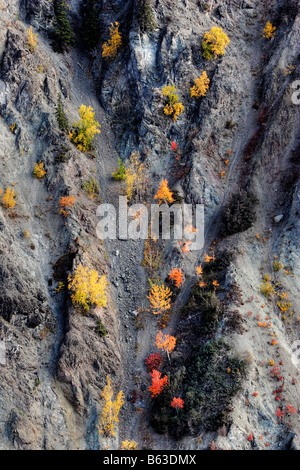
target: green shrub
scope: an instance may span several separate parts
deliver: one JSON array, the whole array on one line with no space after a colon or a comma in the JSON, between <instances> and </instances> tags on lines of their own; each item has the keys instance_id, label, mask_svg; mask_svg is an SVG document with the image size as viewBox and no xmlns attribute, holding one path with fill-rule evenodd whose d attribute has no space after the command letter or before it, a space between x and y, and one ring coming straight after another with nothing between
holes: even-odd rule
<instances>
[{"instance_id":1,"label":"green shrub","mask_svg":"<svg viewBox=\"0 0 300 470\"><path fill-rule=\"evenodd\" d=\"M108 333L101 320L99 320L96 330L96 331L98 335L98 336L103 337L107 336L108 334Z\"/></svg>"},{"instance_id":2,"label":"green shrub","mask_svg":"<svg viewBox=\"0 0 300 470\"><path fill-rule=\"evenodd\" d=\"M205 43L203 43L202 46L202 55L205 60L209 60L213 59L214 55L210 45Z\"/></svg>"},{"instance_id":3,"label":"green shrub","mask_svg":"<svg viewBox=\"0 0 300 470\"><path fill-rule=\"evenodd\" d=\"M197 284L196 284L191 293L189 301L186 306L181 309L183 316L199 313L199 321L196 327L202 334L213 333L218 324L218 320L220 319L224 312L223 306L221 302L214 291L211 290L205 291Z\"/></svg>"},{"instance_id":4,"label":"green shrub","mask_svg":"<svg viewBox=\"0 0 300 470\"><path fill-rule=\"evenodd\" d=\"M258 202L256 196L252 193L244 191L240 191L239 193L233 194L229 202L223 210L222 219L222 223L221 232L222 236L227 236L231 235L248 230L252 226L256 219L256 206Z\"/></svg>"},{"instance_id":5,"label":"green shrub","mask_svg":"<svg viewBox=\"0 0 300 470\"><path fill-rule=\"evenodd\" d=\"M274 259L273 264L274 273L275 272L277 272L284 268L284 265L276 259Z\"/></svg>"},{"instance_id":6,"label":"green shrub","mask_svg":"<svg viewBox=\"0 0 300 470\"><path fill-rule=\"evenodd\" d=\"M84 182L82 186L83 190L93 199L99 195L100 189L99 183L93 178L90 178L90 179Z\"/></svg>"},{"instance_id":7,"label":"green shrub","mask_svg":"<svg viewBox=\"0 0 300 470\"><path fill-rule=\"evenodd\" d=\"M63 144L59 150L58 154L56 156L55 163L66 163L70 157L68 155L69 150L70 152L70 148L64 145Z\"/></svg>"},{"instance_id":8,"label":"green shrub","mask_svg":"<svg viewBox=\"0 0 300 470\"><path fill-rule=\"evenodd\" d=\"M112 173L113 178L117 181L125 181L126 177L126 169L123 161L122 161L120 157L118 160L118 167L115 172Z\"/></svg>"},{"instance_id":9,"label":"green shrub","mask_svg":"<svg viewBox=\"0 0 300 470\"><path fill-rule=\"evenodd\" d=\"M61 130L65 132L67 131L69 126L68 121L64 112L63 105L61 100L61 96L62 95L58 94L58 101L55 112L58 125L60 129Z\"/></svg>"}]
</instances>

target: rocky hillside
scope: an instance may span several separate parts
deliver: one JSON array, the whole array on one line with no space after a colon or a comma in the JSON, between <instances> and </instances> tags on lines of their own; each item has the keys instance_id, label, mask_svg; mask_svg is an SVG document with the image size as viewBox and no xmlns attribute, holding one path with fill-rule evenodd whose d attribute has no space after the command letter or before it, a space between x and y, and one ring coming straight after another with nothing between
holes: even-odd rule
<instances>
[{"instance_id":1,"label":"rocky hillside","mask_svg":"<svg viewBox=\"0 0 300 470\"><path fill-rule=\"evenodd\" d=\"M299 403L300 256L299 250L300 176L300 108L295 86L300 74L300 11L298 0L119 0L0 0L0 345L6 354L0 365L0 449L119 449L124 441L133 440L139 449L299 449ZM144 178L129 203L152 203L162 180L166 180L176 201L204 205L204 248L193 252L177 241L98 239L98 205L105 202L118 207L119 195L126 195L126 182L111 177L122 162L128 170L133 154ZM81 265L106 278L106 301L85 310L71 298L70 280ZM150 394L151 377L144 361L158 350L154 343L159 330L176 337L176 345L169 358L162 350L159 371L168 378L168 385L155 399ZM101 130L90 148L81 148L71 138L81 105L91 106ZM101 431L99 423L105 402L103 391L110 376L115 398L122 389L125 398L113 434ZM204 35L214 27L222 28L230 40L225 53L207 60L203 56ZM162 282L172 290L171 308L155 316L149 300L150 287ZM183 109L176 120L166 113L164 87L174 85ZM122 39L116 53L104 58L102 51L116 22ZM191 97L191 88L205 70L209 79L209 89L201 98ZM184 281L176 288L168 277L173 267L181 271ZM276 28L269 38L262 37L267 20ZM169 405L175 396L184 400L183 408L176 410ZM60 5L64 8L63 35L59 35ZM63 208L62 197L74 201ZM33 173L40 162L42 173Z\"/></svg>"}]
</instances>

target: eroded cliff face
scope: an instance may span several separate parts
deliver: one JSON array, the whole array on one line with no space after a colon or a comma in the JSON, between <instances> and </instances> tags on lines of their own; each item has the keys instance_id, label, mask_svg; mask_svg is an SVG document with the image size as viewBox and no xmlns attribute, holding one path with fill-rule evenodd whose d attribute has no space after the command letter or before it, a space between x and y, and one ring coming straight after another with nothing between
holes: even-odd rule
<instances>
[{"instance_id":1,"label":"eroded cliff face","mask_svg":"<svg viewBox=\"0 0 300 470\"><path fill-rule=\"evenodd\" d=\"M208 448L213 444L222 449L272 449L298 447L298 416L285 410L287 405L299 409L299 362L293 349L299 338L299 129L299 105L292 103L293 85L299 75L300 12L296 1L227 1L159 0L151 2L156 26L153 31L141 32L139 12L140 2L104 0L98 4L101 30L99 48L91 53L82 49L80 1L70 0L70 19L78 38L75 46L63 54L55 53L51 45L54 11L51 1L1 0L0 138L1 166L0 188L14 187L18 201L12 212L0 207L0 339L5 342L6 364L1 366L1 449L90 449L119 448L121 440L134 439L142 449ZM164 281L173 267L180 267L186 277L165 331L178 337L171 365L165 360L162 371L170 374L170 393L184 397L186 409L178 418L166 405L168 397L153 402L148 391L150 380L143 361L155 350L154 343L158 325L148 306L148 270L142 265L144 242L131 240L99 241L96 232L98 204L103 201L116 205L124 187L110 177L120 158L127 160L133 152L138 152L146 167L149 180L148 201L152 200L162 178L167 178L171 189L183 197L185 202L205 204L205 244L203 250L184 255L176 243L165 243L161 248L162 259L156 274ZM91 266L110 280L107 308L92 308L86 316L73 307L67 289L57 292L58 282L67 285L67 276L80 264ZM77 120L80 104L92 106L102 127L92 155L80 152L59 128L55 113L59 93L70 125ZM100 395L110 373L115 391L124 390L126 401L121 411L117 437L110 439L98 435L97 424L103 403ZM214 26L222 27L231 40L224 57L208 62L202 58L201 45L204 33ZM212 324L199 293L194 269L202 263L208 281L218 280L217 298L221 305ZM240 193L256 196L251 224L232 233L226 224L227 213L239 220L244 217L242 204L234 211L232 204ZM100 51L111 22L119 21L124 46L115 61L103 61ZM165 104L161 88L174 83L185 109L176 122L162 112ZM205 69L211 84L206 97L199 100L190 98L190 87ZM60 214L59 198L73 194L77 200L67 219ZM101 186L99 197L91 199L82 188L85 182L95 178ZM267 273L277 294L267 300L259 289ZM38 45L33 54L28 50L26 36L30 25L38 35ZM260 35L268 19L276 26L276 36L268 41ZM32 177L35 162L43 161L47 176L41 181ZM277 304L285 291L292 306L284 313ZM208 267L203 260L213 246L216 260ZM136 328L136 309L143 311L143 328ZM179 145L180 163L169 148L173 140ZM100 321L109 334L101 338L98 332ZM273 367L279 365L280 374L274 376ZM274 259L284 267L274 270ZM213 381L220 383L220 389L210 387ZM237 365L245 365L245 371L238 371ZM209 314L217 312L211 304ZM286 414L279 418L278 409Z\"/></svg>"}]
</instances>

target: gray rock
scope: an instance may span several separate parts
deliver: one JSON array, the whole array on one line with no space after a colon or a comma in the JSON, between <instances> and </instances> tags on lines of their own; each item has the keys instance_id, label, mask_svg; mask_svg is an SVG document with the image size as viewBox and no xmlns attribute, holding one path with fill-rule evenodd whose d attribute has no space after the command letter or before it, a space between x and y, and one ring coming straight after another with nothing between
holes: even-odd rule
<instances>
[{"instance_id":1,"label":"gray rock","mask_svg":"<svg viewBox=\"0 0 300 470\"><path fill-rule=\"evenodd\" d=\"M281 222L284 216L281 214L274 217L275 224L276 223L277 223Z\"/></svg>"}]
</instances>

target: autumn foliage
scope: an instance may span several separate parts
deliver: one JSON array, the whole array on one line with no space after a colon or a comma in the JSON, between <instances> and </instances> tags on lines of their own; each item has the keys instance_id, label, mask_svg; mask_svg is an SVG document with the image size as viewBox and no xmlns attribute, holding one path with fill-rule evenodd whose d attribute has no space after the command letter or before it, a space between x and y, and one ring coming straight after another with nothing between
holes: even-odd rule
<instances>
[{"instance_id":1,"label":"autumn foliage","mask_svg":"<svg viewBox=\"0 0 300 470\"><path fill-rule=\"evenodd\" d=\"M175 285L178 289L183 283L183 274L182 270L177 268L173 268L170 273L169 275L169 279L174 282Z\"/></svg>"},{"instance_id":2,"label":"autumn foliage","mask_svg":"<svg viewBox=\"0 0 300 470\"><path fill-rule=\"evenodd\" d=\"M163 378L161 378L161 374L162 375L158 370L153 370L150 374L152 378L152 384L149 388L149 390L154 398L158 396L162 391L164 387L168 385L168 377L166 376Z\"/></svg>"},{"instance_id":3,"label":"autumn foliage","mask_svg":"<svg viewBox=\"0 0 300 470\"><path fill-rule=\"evenodd\" d=\"M37 46L37 34L35 34L34 35L33 30L31 26L27 31L27 45L32 54Z\"/></svg>"},{"instance_id":4,"label":"autumn foliage","mask_svg":"<svg viewBox=\"0 0 300 470\"><path fill-rule=\"evenodd\" d=\"M176 142L174 141L172 141L171 146L171 150L175 152L179 151L178 150L178 146Z\"/></svg>"},{"instance_id":5,"label":"autumn foliage","mask_svg":"<svg viewBox=\"0 0 300 470\"><path fill-rule=\"evenodd\" d=\"M206 71L204 71L199 79L195 79L194 86L190 88L191 97L195 97L198 98L206 96L206 94L209 88L210 79L208 77Z\"/></svg>"},{"instance_id":6,"label":"autumn foliage","mask_svg":"<svg viewBox=\"0 0 300 470\"><path fill-rule=\"evenodd\" d=\"M220 55L221 56L225 54L225 48L229 45L230 41L228 37L221 27L212 27L210 31L205 33L204 40L202 44L203 55L204 59L209 60L216 58Z\"/></svg>"},{"instance_id":7,"label":"autumn foliage","mask_svg":"<svg viewBox=\"0 0 300 470\"><path fill-rule=\"evenodd\" d=\"M103 390L102 397L104 398L105 402L100 418L98 426L98 430L99 434L103 434L106 436L116 436L115 426L119 421L118 417L120 410L124 403L124 395L123 390L119 392L115 400L113 400L113 390L110 377L111 376L107 375L107 384Z\"/></svg>"},{"instance_id":8,"label":"autumn foliage","mask_svg":"<svg viewBox=\"0 0 300 470\"><path fill-rule=\"evenodd\" d=\"M167 353L171 353L174 349L176 344L176 338L173 336L166 334L165 336L160 330L157 334L155 344L158 348L158 349L162 349L166 351Z\"/></svg>"},{"instance_id":9,"label":"autumn foliage","mask_svg":"<svg viewBox=\"0 0 300 470\"><path fill-rule=\"evenodd\" d=\"M4 208L9 209L13 209L16 203L15 197L16 199L16 194L13 188L8 187L4 193L1 199L1 204ZM3 191L1 188L0 191L0 195L1 197Z\"/></svg>"},{"instance_id":10,"label":"autumn foliage","mask_svg":"<svg viewBox=\"0 0 300 470\"><path fill-rule=\"evenodd\" d=\"M80 151L85 152L91 150L93 141L96 135L100 133L101 126L95 119L95 112L93 112L93 108L90 106L88 107L82 104L79 110L80 120L76 122L72 126L74 130L71 132L69 132L69 136L72 142L76 143L76 146Z\"/></svg>"},{"instance_id":11,"label":"autumn foliage","mask_svg":"<svg viewBox=\"0 0 300 470\"><path fill-rule=\"evenodd\" d=\"M169 288L164 286L163 284L161 285L153 284L150 290L148 298L149 298L152 309L154 314L159 314L171 308L171 300L170 298L172 294Z\"/></svg>"},{"instance_id":12,"label":"autumn foliage","mask_svg":"<svg viewBox=\"0 0 300 470\"><path fill-rule=\"evenodd\" d=\"M165 86L162 91L162 94L167 97L168 101L164 109L164 113L167 115L173 115L173 121L175 122L180 114L184 111L184 107L182 103L180 101L179 103L179 98L176 92L177 91L174 85L168 85L170 86Z\"/></svg>"},{"instance_id":13,"label":"autumn foliage","mask_svg":"<svg viewBox=\"0 0 300 470\"><path fill-rule=\"evenodd\" d=\"M126 189L126 193L128 200L132 200L134 198L138 200L142 200L146 196L149 185L145 164L140 160L140 156L139 152L135 153L132 153L126 166L124 169L124 177Z\"/></svg>"},{"instance_id":14,"label":"autumn foliage","mask_svg":"<svg viewBox=\"0 0 300 470\"><path fill-rule=\"evenodd\" d=\"M126 441L122 441L122 444L120 450L137 450L137 443L133 440L124 440Z\"/></svg>"},{"instance_id":15,"label":"autumn foliage","mask_svg":"<svg viewBox=\"0 0 300 470\"><path fill-rule=\"evenodd\" d=\"M203 274L203 269L201 265L201 264L197 267L196 268L196 272L198 277L201 278Z\"/></svg>"},{"instance_id":16,"label":"autumn foliage","mask_svg":"<svg viewBox=\"0 0 300 470\"><path fill-rule=\"evenodd\" d=\"M171 406L176 409L180 408L184 408L184 401L180 398L179 397L177 398L174 397L171 403Z\"/></svg>"},{"instance_id":17,"label":"autumn foliage","mask_svg":"<svg viewBox=\"0 0 300 470\"><path fill-rule=\"evenodd\" d=\"M151 372L155 369L158 369L160 366L162 362L162 359L160 353L155 353L146 358L145 363L147 367L149 372Z\"/></svg>"},{"instance_id":18,"label":"autumn foliage","mask_svg":"<svg viewBox=\"0 0 300 470\"><path fill-rule=\"evenodd\" d=\"M64 217L67 217L69 214L68 210L74 207L74 204L76 200L75 196L72 195L70 196L61 197L59 202L61 209L59 213L64 215Z\"/></svg>"},{"instance_id":19,"label":"autumn foliage","mask_svg":"<svg viewBox=\"0 0 300 470\"><path fill-rule=\"evenodd\" d=\"M39 161L39 163L36 163L33 173L33 177L39 179L41 179L46 175L46 171L45 171L43 162Z\"/></svg>"},{"instance_id":20,"label":"autumn foliage","mask_svg":"<svg viewBox=\"0 0 300 470\"><path fill-rule=\"evenodd\" d=\"M74 304L83 307L85 311L88 311L90 306L94 304L100 307L105 307L107 302L106 288L108 284L105 274L99 278L99 273L95 270L79 265L73 274L69 275L68 280L69 282L68 287L73 293L71 297Z\"/></svg>"},{"instance_id":21,"label":"autumn foliage","mask_svg":"<svg viewBox=\"0 0 300 470\"><path fill-rule=\"evenodd\" d=\"M276 27L272 27L274 26L268 21L265 26L264 30L263 31L263 36L264 38L269 39L273 38L275 35L275 33Z\"/></svg>"},{"instance_id":22,"label":"autumn foliage","mask_svg":"<svg viewBox=\"0 0 300 470\"><path fill-rule=\"evenodd\" d=\"M102 57L104 58L113 59L118 55L120 48L122 44L122 39L121 34L119 31L119 23L115 21L115 24L111 23L111 25L109 29L110 35L110 37L108 41L103 44L102 49Z\"/></svg>"},{"instance_id":23,"label":"autumn foliage","mask_svg":"<svg viewBox=\"0 0 300 470\"><path fill-rule=\"evenodd\" d=\"M163 203L161 202L167 203L171 203L174 201L173 194L170 190L168 186L168 183L167 179L161 181L158 191L154 198L159 200L159 204Z\"/></svg>"}]
</instances>

